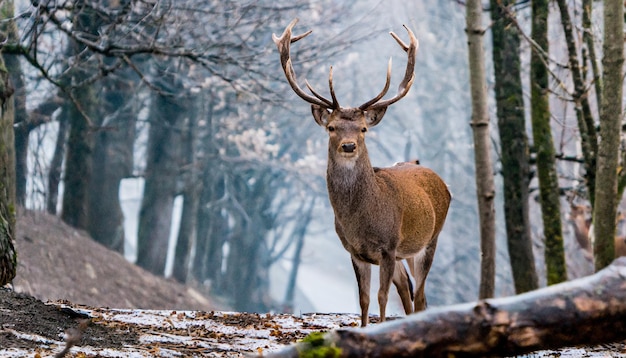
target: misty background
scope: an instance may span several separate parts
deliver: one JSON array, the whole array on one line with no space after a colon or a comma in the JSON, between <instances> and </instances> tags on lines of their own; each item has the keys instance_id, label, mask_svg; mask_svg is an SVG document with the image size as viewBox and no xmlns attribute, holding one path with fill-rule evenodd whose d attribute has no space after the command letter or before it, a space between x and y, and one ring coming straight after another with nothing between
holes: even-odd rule
<instances>
[{"instance_id":1,"label":"misty background","mask_svg":"<svg viewBox=\"0 0 626 358\"><path fill-rule=\"evenodd\" d=\"M171 52L125 53L131 61L121 61L113 52L80 57L88 50L73 49L58 29L40 33L39 56L51 78L63 80L73 65L81 65L93 98L92 122L97 136L109 135L95 141L94 157L102 149L103 157L93 158L94 178L107 178L106 168L123 166L112 187L104 185L89 195L100 200L111 199L120 203L83 226L99 241L152 272L185 282L226 301L237 311L358 312L358 295L350 258L336 236L325 184L327 134L312 119L309 105L294 94L284 78L271 33L279 35L295 16L300 19L293 33L314 32L292 46L291 52L299 81L308 80L314 88L326 95L329 68L332 64L335 89L341 106L356 106L375 96L383 88L387 61L393 59L391 90L393 94L404 72L407 57L388 33L393 31L406 40L403 23L413 30L419 41L414 85L407 96L390 107L380 125L369 131L366 141L373 166L389 166L396 162L416 159L439 174L449 186L453 199L425 289L430 307L477 300L480 274L480 253L472 137L464 6L455 1L265 1L208 1L140 2L153 7L142 19L128 27L145 26L148 34L163 33ZM71 114L66 102L51 111L48 119L29 132L25 207L62 214L66 209L61 199L51 204L49 198L75 192L63 179L56 194L50 192L50 174L58 149L58 137L68 136L62 122ZM497 246L496 296L514 295L504 230L497 136L493 134L496 182ZM41 71L23 64L28 111L35 111L57 96L57 88L44 78ZM539 205L531 199L535 258L541 283L545 286ZM569 225L564 225L566 252L580 266L569 274L579 276L593 269L580 260ZM558 127L562 152L578 152L566 125ZM16 12L26 21L34 9L30 2L17 1ZM70 23L72 9L55 8L60 23ZM394 289L388 314L403 312ZM100 1L100 5L114 12L125 1ZM103 76L96 68L102 63L115 69ZM523 26L529 10L522 6L517 14ZM576 163L565 163L559 170L576 172ZM196 47L197 53L182 55L176 50ZM21 36L28 42L28 27L24 25ZM374 295L378 288L376 274L371 288ZM492 102L492 124L495 129L495 109ZM378 312L375 299L369 311ZM488 34L484 48L491 48ZM148 216L148 207L158 212ZM160 29L157 19L165 19ZM564 119L571 109L563 109ZM528 47L522 57L528 60Z\"/></svg>"}]
</instances>

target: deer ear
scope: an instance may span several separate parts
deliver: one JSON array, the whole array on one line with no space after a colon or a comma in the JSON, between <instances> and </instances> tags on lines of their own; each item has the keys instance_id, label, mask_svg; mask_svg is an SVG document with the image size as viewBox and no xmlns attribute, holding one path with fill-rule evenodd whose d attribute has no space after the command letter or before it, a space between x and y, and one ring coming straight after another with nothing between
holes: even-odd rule
<instances>
[{"instance_id":1,"label":"deer ear","mask_svg":"<svg viewBox=\"0 0 626 358\"><path fill-rule=\"evenodd\" d=\"M317 124L324 127L327 125L329 117L331 112L327 109L323 107L314 104L311 106L312 114Z\"/></svg>"},{"instance_id":2,"label":"deer ear","mask_svg":"<svg viewBox=\"0 0 626 358\"><path fill-rule=\"evenodd\" d=\"M365 113L366 119L368 126L372 127L378 124L382 119L387 109L387 107L383 107L381 108L370 110L366 110Z\"/></svg>"}]
</instances>

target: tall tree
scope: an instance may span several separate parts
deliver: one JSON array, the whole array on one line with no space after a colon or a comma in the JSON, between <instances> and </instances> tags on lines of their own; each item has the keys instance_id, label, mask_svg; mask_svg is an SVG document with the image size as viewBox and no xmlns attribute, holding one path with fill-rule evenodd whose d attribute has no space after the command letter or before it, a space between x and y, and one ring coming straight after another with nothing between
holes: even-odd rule
<instances>
[{"instance_id":1,"label":"tall tree","mask_svg":"<svg viewBox=\"0 0 626 358\"><path fill-rule=\"evenodd\" d=\"M23 148L22 145L27 144L27 133L25 141L23 134L29 132L27 124L28 120L28 116L26 108L26 91L24 75L19 56L12 54L3 53L2 55L13 87L15 91L13 96L14 106L14 117L15 163L16 178L15 187L17 204L22 206L25 204L26 180L25 176L26 171L24 167L26 164L26 150L17 150ZM12 19L14 4L13 0L10 0L1 5L8 16L2 20L7 22L3 26L3 37L7 42L14 43L19 41L18 27L14 19Z\"/></svg>"},{"instance_id":2,"label":"tall tree","mask_svg":"<svg viewBox=\"0 0 626 358\"><path fill-rule=\"evenodd\" d=\"M545 244L545 257L547 272L547 281L549 285L567 280L566 271L561 220L559 190L556 169L555 152L550 124L549 93L549 83L547 63L542 56L548 53L549 46L548 37L548 28L549 0L532 0L532 38L539 48L535 48L531 54L531 116L534 148L536 153L536 163L539 182L539 192L542 214Z\"/></svg>"},{"instance_id":3,"label":"tall tree","mask_svg":"<svg viewBox=\"0 0 626 358\"><path fill-rule=\"evenodd\" d=\"M62 107L62 116L58 119L58 123L57 137L55 143L53 155L50 162L49 167L47 187L46 206L47 212L53 215L57 215L57 209L59 197L59 186L61 181L63 161L66 151L67 136L69 119L63 114L68 112L68 103L65 103Z\"/></svg>"},{"instance_id":4,"label":"tall tree","mask_svg":"<svg viewBox=\"0 0 626 358\"><path fill-rule=\"evenodd\" d=\"M226 221L222 207L226 191L225 187L226 175L219 160L219 151L220 144L217 139L220 112L225 111L228 106L219 107L219 96L215 88L209 88L203 95L203 105L202 116L206 124L200 140L204 154L201 168L202 172L200 176L201 182L200 198L196 231L197 235L194 258L191 264L192 268L191 272L193 279L202 282L207 280L211 283L211 287L219 290L223 255L223 248L226 241Z\"/></svg>"},{"instance_id":5,"label":"tall tree","mask_svg":"<svg viewBox=\"0 0 626 358\"><path fill-rule=\"evenodd\" d=\"M188 113L188 94L184 91L182 82L175 75L180 68L174 65L179 61L169 61L164 64L154 63L155 69L155 77L158 78L159 91L153 93L151 102L150 115L150 124L146 166L144 176L145 182L139 218L137 264L142 267L158 275L164 275L169 242L174 200L178 193L177 187L180 171L183 123Z\"/></svg>"},{"instance_id":6,"label":"tall tree","mask_svg":"<svg viewBox=\"0 0 626 358\"><path fill-rule=\"evenodd\" d=\"M296 244L293 253L293 257L291 258L292 264L287 282L287 286L284 301L284 306L289 312L293 312L294 303L295 301L296 283L299 269L302 258L302 252L304 247L307 228L313 217L313 212L316 199L314 196L308 203L303 200L300 212L304 211L304 215L297 223L293 231L293 236L295 236Z\"/></svg>"},{"instance_id":7,"label":"tall tree","mask_svg":"<svg viewBox=\"0 0 626 358\"><path fill-rule=\"evenodd\" d=\"M94 141L93 131L94 127L93 121L98 113L96 109L97 103L97 94L95 86L88 80L91 75L89 68L86 64L91 60L86 45L73 40L72 45L73 53L78 61L83 66L75 66L71 68L69 78L67 83L69 96L72 100L67 105L65 114L69 121L69 135L65 163L64 189L61 218L68 224L78 228L88 229L88 209L89 187L92 176L92 160ZM97 36L99 24L96 12L88 1L80 0L75 2L72 15L74 19L74 31L85 36Z\"/></svg>"},{"instance_id":8,"label":"tall tree","mask_svg":"<svg viewBox=\"0 0 626 358\"><path fill-rule=\"evenodd\" d=\"M620 1L605 1L603 15L604 21L603 52L602 64L603 68L603 81L604 85L600 113L600 138L598 152L598 163L595 189L596 201L593 207L594 231L595 237L594 246L595 268L599 270L609 265L614 258L615 250L614 238L616 233L615 220L618 202L617 187L617 173L622 117L622 101L624 50L624 35L623 31L624 21L624 4Z\"/></svg>"},{"instance_id":9,"label":"tall tree","mask_svg":"<svg viewBox=\"0 0 626 358\"><path fill-rule=\"evenodd\" d=\"M476 188L477 192L480 223L481 251L481 281L479 291L479 298L485 298L493 297L495 286L495 211L494 206L495 188L491 155L491 142L489 130L489 121L487 88L483 41L485 30L482 21L482 6L480 0L468 0L466 4L466 31L468 39L468 47L471 95L472 99L472 115L471 124L473 132L475 151Z\"/></svg>"},{"instance_id":10,"label":"tall tree","mask_svg":"<svg viewBox=\"0 0 626 358\"><path fill-rule=\"evenodd\" d=\"M114 250L122 253L124 245L124 219L119 198L119 187L122 179L131 176L133 167L133 154L137 116L137 97L135 93L139 84L131 71L125 70L109 76L101 81L100 109L108 115L97 118L102 122L96 123L98 129L94 132L93 170L92 180L89 187L88 210L88 225L87 229L93 239Z\"/></svg>"},{"instance_id":11,"label":"tall tree","mask_svg":"<svg viewBox=\"0 0 626 358\"><path fill-rule=\"evenodd\" d=\"M493 59L495 78L495 92L497 111L504 192L504 209L508 249L516 292L521 293L538 288L538 280L534 262L530 230L529 209L529 147L526 132L519 50L520 40L517 28L512 23L510 7L516 4L514 0L490 0L492 22Z\"/></svg>"},{"instance_id":12,"label":"tall tree","mask_svg":"<svg viewBox=\"0 0 626 358\"><path fill-rule=\"evenodd\" d=\"M12 281L16 274L17 266L17 254L14 246L15 232L15 212L16 208L15 185L15 168L14 135L13 125L14 121L14 106L13 89L10 82L10 76L4 62L3 56L0 56L0 286ZM0 39L4 40L8 38L11 26L15 26L13 22L13 1L5 1L0 4L0 17L2 21L0 28Z\"/></svg>"},{"instance_id":13,"label":"tall tree","mask_svg":"<svg viewBox=\"0 0 626 358\"><path fill-rule=\"evenodd\" d=\"M260 312L265 312L271 308L269 297L269 255L265 237L273 225L270 209L273 199L261 194L266 191L274 192L273 184L279 181L278 174L267 167L264 173L257 170L246 170L248 175L239 175L230 182L229 192L232 197L231 203L242 207L232 207L231 217L235 220L235 224L229 236L230 251L226 263L225 281L229 283L226 291L230 297L233 297L233 306L238 310Z\"/></svg>"},{"instance_id":14,"label":"tall tree","mask_svg":"<svg viewBox=\"0 0 626 358\"><path fill-rule=\"evenodd\" d=\"M593 208L595 202L595 198L598 146L598 140L597 136L596 125L592 115L589 100L588 86L584 83L583 71L587 66L581 66L578 55L577 43L573 25L566 0L557 0L561 16L561 22L566 40L569 67L574 87L573 93L571 94L577 119L580 136L583 155L585 171L585 179L589 202ZM587 8L583 12L583 22L587 16L586 13L591 11L590 4L586 4ZM548 53L548 41L546 35L546 39L540 41L545 41L544 52ZM546 17L546 32L547 34L547 18L548 6L546 1L545 7ZM586 46L589 54L594 53L590 50L593 46ZM547 88L548 75L545 74L546 88ZM589 32L582 38L587 39ZM591 69L595 68L592 63Z\"/></svg>"},{"instance_id":15,"label":"tall tree","mask_svg":"<svg viewBox=\"0 0 626 358\"><path fill-rule=\"evenodd\" d=\"M191 105L190 115L186 120L184 131L183 140L184 144L182 162L182 177L183 187L182 192L183 204L173 266L173 277L180 282L185 283L188 277L192 249L197 240L197 224L199 213L200 195L202 184L200 177L197 157L198 149L197 141L198 137L197 118L200 118L197 109L200 96L195 96Z\"/></svg>"}]
</instances>

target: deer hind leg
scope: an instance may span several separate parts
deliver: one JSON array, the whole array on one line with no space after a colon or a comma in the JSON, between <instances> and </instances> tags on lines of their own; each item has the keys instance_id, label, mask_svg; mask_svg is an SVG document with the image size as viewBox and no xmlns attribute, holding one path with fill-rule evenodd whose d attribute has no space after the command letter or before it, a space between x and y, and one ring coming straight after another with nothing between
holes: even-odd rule
<instances>
[{"instance_id":1,"label":"deer hind leg","mask_svg":"<svg viewBox=\"0 0 626 358\"><path fill-rule=\"evenodd\" d=\"M409 266L415 281L414 312L418 312L425 309L427 305L427 302L424 290L426 278L430 270L432 264L437 243L437 237L435 237L427 246L414 257L407 259Z\"/></svg>"},{"instance_id":2,"label":"deer hind leg","mask_svg":"<svg viewBox=\"0 0 626 358\"><path fill-rule=\"evenodd\" d=\"M401 299L405 313L407 315L413 312L413 286L411 280L405 267L401 261L396 261L394 273L393 278L393 283L396 287L398 293Z\"/></svg>"},{"instance_id":3,"label":"deer hind leg","mask_svg":"<svg viewBox=\"0 0 626 358\"><path fill-rule=\"evenodd\" d=\"M387 304L390 286L393 278L396 265L395 252L391 254L387 252L382 252L381 257L380 264L380 287L378 293L378 299L380 311L380 316L381 322L386 321L386 304Z\"/></svg>"},{"instance_id":4,"label":"deer hind leg","mask_svg":"<svg viewBox=\"0 0 626 358\"><path fill-rule=\"evenodd\" d=\"M352 263L356 276L359 294L359 302L361 310L361 326L364 327L368 324L368 319L369 305L370 297L369 299L371 276L371 265L368 263L359 260L352 255Z\"/></svg>"}]
</instances>

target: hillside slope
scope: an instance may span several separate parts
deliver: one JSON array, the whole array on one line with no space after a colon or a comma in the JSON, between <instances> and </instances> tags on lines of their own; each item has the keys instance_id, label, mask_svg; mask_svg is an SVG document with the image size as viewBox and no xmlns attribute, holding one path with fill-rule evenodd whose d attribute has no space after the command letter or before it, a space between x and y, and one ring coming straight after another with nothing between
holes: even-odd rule
<instances>
[{"instance_id":1,"label":"hillside slope","mask_svg":"<svg viewBox=\"0 0 626 358\"><path fill-rule=\"evenodd\" d=\"M110 250L91 239L86 232L72 228L64 223L57 217L39 211L20 210L17 219L17 231L16 246L18 253L18 266L17 275L13 283L15 291L29 294L44 301L49 300L67 300L72 302L96 307L195 310L211 310L220 308L197 291L173 281L152 274L127 261L121 254Z\"/></svg>"}]
</instances>

